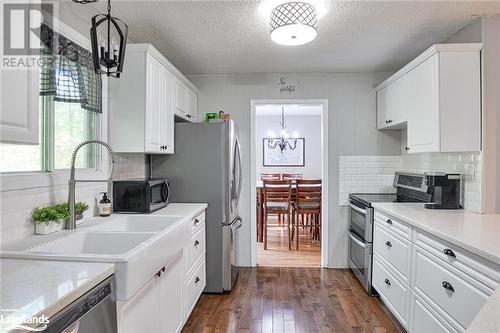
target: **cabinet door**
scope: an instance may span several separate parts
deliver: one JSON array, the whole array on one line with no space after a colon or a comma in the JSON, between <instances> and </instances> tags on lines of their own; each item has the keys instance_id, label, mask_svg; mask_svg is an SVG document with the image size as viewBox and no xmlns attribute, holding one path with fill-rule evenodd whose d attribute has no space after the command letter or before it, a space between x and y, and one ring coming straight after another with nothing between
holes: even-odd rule
<instances>
[{"instance_id":1,"label":"cabinet door","mask_svg":"<svg viewBox=\"0 0 500 333\"><path fill-rule=\"evenodd\" d=\"M390 90L389 92L390 86L388 86L377 92L377 128L380 129L387 127L390 123L389 122L390 112L389 108Z\"/></svg>"},{"instance_id":2,"label":"cabinet door","mask_svg":"<svg viewBox=\"0 0 500 333\"><path fill-rule=\"evenodd\" d=\"M455 330L447 324L444 324L443 320L438 318L434 310L433 310L421 300L412 292L411 295L411 299L412 317L410 327L410 331L414 333L446 333L455 332Z\"/></svg>"},{"instance_id":3,"label":"cabinet door","mask_svg":"<svg viewBox=\"0 0 500 333\"><path fill-rule=\"evenodd\" d=\"M159 279L160 289L160 319L160 332L169 333L179 332L182 328L183 322L183 276L182 255L180 254L166 266Z\"/></svg>"},{"instance_id":4,"label":"cabinet door","mask_svg":"<svg viewBox=\"0 0 500 333\"><path fill-rule=\"evenodd\" d=\"M160 146L163 146L162 118L164 99L164 83L163 75L164 67L152 56L148 55L147 60L147 89L145 135L145 152L161 152Z\"/></svg>"},{"instance_id":5,"label":"cabinet door","mask_svg":"<svg viewBox=\"0 0 500 333\"><path fill-rule=\"evenodd\" d=\"M163 77L164 87L163 91L162 122L162 140L163 144L166 148L162 150L162 152L171 154L174 153L174 94L174 89L175 78L168 70L164 69L163 72Z\"/></svg>"},{"instance_id":6,"label":"cabinet door","mask_svg":"<svg viewBox=\"0 0 500 333\"><path fill-rule=\"evenodd\" d=\"M187 91L187 95L188 111L186 115L189 119L191 121L196 121L197 107L197 95L192 91L188 89Z\"/></svg>"},{"instance_id":7,"label":"cabinet door","mask_svg":"<svg viewBox=\"0 0 500 333\"><path fill-rule=\"evenodd\" d=\"M188 89L186 85L179 80L177 78L175 81L175 106L176 112L180 113L183 116L185 116L187 112L187 91Z\"/></svg>"},{"instance_id":8,"label":"cabinet door","mask_svg":"<svg viewBox=\"0 0 500 333\"><path fill-rule=\"evenodd\" d=\"M0 141L3 142L29 144L39 144L39 71L35 69L32 70L0 70Z\"/></svg>"},{"instance_id":9,"label":"cabinet door","mask_svg":"<svg viewBox=\"0 0 500 333\"><path fill-rule=\"evenodd\" d=\"M408 73L409 88L410 94L408 100L410 107L408 126L408 147L410 153L423 152L438 152L440 148L439 130L440 126L439 115L438 69L439 63L439 55L437 54L428 59Z\"/></svg>"},{"instance_id":10,"label":"cabinet door","mask_svg":"<svg viewBox=\"0 0 500 333\"><path fill-rule=\"evenodd\" d=\"M125 302L117 302L117 313L118 329L119 333L135 333L139 332L148 333L158 333L160 330L160 320L165 317L165 313L160 316L159 280L155 277L154 277L130 299Z\"/></svg>"}]
</instances>

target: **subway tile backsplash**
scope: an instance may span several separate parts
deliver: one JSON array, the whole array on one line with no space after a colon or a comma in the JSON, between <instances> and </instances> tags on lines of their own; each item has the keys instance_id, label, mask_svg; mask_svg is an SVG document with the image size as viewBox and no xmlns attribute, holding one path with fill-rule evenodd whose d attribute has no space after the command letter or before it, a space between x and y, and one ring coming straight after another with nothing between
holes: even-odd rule
<instances>
[{"instance_id":1,"label":"subway tile backsplash","mask_svg":"<svg viewBox=\"0 0 500 333\"><path fill-rule=\"evenodd\" d=\"M339 163L340 190L339 205L348 205L348 194L356 192L375 193L390 193L395 191L392 185L393 175L397 171L420 173L436 171L462 174L464 189L463 193L464 209L480 213L482 208L481 197L482 157L481 152L470 152L466 153L438 153L404 154L400 156L341 156Z\"/></svg>"}]
</instances>

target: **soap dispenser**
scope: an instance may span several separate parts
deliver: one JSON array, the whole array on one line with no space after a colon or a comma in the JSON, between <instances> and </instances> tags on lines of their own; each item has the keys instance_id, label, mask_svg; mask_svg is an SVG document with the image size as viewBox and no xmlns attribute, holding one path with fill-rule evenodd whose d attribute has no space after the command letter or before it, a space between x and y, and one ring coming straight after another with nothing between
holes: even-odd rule
<instances>
[{"instance_id":1,"label":"soap dispenser","mask_svg":"<svg viewBox=\"0 0 500 333\"><path fill-rule=\"evenodd\" d=\"M106 192L101 192L103 195L102 199L100 200L98 204L99 216L104 217L109 216L111 213L111 201L108 199L107 194Z\"/></svg>"}]
</instances>

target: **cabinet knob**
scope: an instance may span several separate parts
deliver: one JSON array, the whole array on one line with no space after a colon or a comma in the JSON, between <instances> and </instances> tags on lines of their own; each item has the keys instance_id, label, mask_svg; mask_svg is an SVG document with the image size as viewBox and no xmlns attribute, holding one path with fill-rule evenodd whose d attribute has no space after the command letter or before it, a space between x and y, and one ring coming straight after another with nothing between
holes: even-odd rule
<instances>
[{"instance_id":1,"label":"cabinet knob","mask_svg":"<svg viewBox=\"0 0 500 333\"><path fill-rule=\"evenodd\" d=\"M445 281L443 281L442 284L443 288L444 288L452 292L454 292L454 288L453 287L449 282Z\"/></svg>"},{"instance_id":2,"label":"cabinet knob","mask_svg":"<svg viewBox=\"0 0 500 333\"><path fill-rule=\"evenodd\" d=\"M194 282L195 282L196 285L200 280L199 277L196 277Z\"/></svg>"},{"instance_id":3,"label":"cabinet knob","mask_svg":"<svg viewBox=\"0 0 500 333\"><path fill-rule=\"evenodd\" d=\"M162 266L161 272L165 272L165 268L166 270L165 265L163 268Z\"/></svg>"},{"instance_id":4,"label":"cabinet knob","mask_svg":"<svg viewBox=\"0 0 500 333\"><path fill-rule=\"evenodd\" d=\"M193 117L189 114L187 114L186 117L190 118Z\"/></svg>"},{"instance_id":5,"label":"cabinet knob","mask_svg":"<svg viewBox=\"0 0 500 333\"><path fill-rule=\"evenodd\" d=\"M392 225L392 220L391 219L387 219L386 223L387 221L387 223Z\"/></svg>"},{"instance_id":6,"label":"cabinet knob","mask_svg":"<svg viewBox=\"0 0 500 333\"><path fill-rule=\"evenodd\" d=\"M392 246L391 242L387 241L386 241L385 245L389 247L393 247Z\"/></svg>"},{"instance_id":7,"label":"cabinet knob","mask_svg":"<svg viewBox=\"0 0 500 333\"><path fill-rule=\"evenodd\" d=\"M405 147L405 150L408 151L411 149L409 147Z\"/></svg>"},{"instance_id":8,"label":"cabinet knob","mask_svg":"<svg viewBox=\"0 0 500 333\"><path fill-rule=\"evenodd\" d=\"M195 240L194 245L195 246L199 245L199 241L197 240Z\"/></svg>"},{"instance_id":9,"label":"cabinet knob","mask_svg":"<svg viewBox=\"0 0 500 333\"><path fill-rule=\"evenodd\" d=\"M196 218L194 221L194 224L198 224L199 222L198 218L197 220Z\"/></svg>"},{"instance_id":10,"label":"cabinet knob","mask_svg":"<svg viewBox=\"0 0 500 333\"><path fill-rule=\"evenodd\" d=\"M385 282L388 286L389 285L390 287L391 283L389 279L385 279L384 283Z\"/></svg>"},{"instance_id":11,"label":"cabinet knob","mask_svg":"<svg viewBox=\"0 0 500 333\"><path fill-rule=\"evenodd\" d=\"M456 258L456 256L453 250L452 250L448 248L446 248L445 250L444 248L444 252L443 250L444 254L445 254L450 257Z\"/></svg>"},{"instance_id":12,"label":"cabinet knob","mask_svg":"<svg viewBox=\"0 0 500 333\"><path fill-rule=\"evenodd\" d=\"M385 123L387 124L392 123L392 120L386 120Z\"/></svg>"},{"instance_id":13,"label":"cabinet knob","mask_svg":"<svg viewBox=\"0 0 500 333\"><path fill-rule=\"evenodd\" d=\"M161 272L163 271L159 270L156 274L157 277L160 277L161 276Z\"/></svg>"}]
</instances>

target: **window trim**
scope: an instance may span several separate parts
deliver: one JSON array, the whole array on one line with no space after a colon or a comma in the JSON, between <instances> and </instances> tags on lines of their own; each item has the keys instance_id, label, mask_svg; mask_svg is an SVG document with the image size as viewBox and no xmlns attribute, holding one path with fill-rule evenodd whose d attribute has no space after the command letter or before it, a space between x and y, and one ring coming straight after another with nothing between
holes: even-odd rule
<instances>
[{"instance_id":1,"label":"window trim","mask_svg":"<svg viewBox=\"0 0 500 333\"><path fill-rule=\"evenodd\" d=\"M67 184L69 177L70 169L58 169L53 171L35 171L0 173L0 183L1 187L0 192L39 188L49 187L53 187ZM89 179L104 180L108 178L109 160L107 152L100 145L97 149L96 165L96 169L77 169L76 175L78 179ZM102 97L103 109L97 122L96 137L101 140L107 142L108 138L108 77L102 76ZM86 49L91 50L91 44L89 39L56 18L52 16L52 29L74 41ZM50 16L47 12L43 16Z\"/></svg>"}]
</instances>

